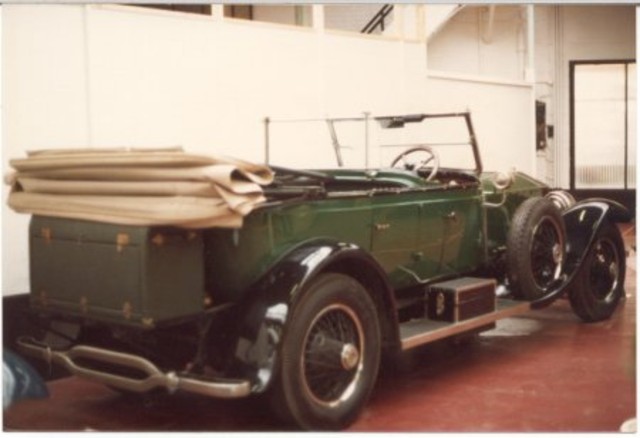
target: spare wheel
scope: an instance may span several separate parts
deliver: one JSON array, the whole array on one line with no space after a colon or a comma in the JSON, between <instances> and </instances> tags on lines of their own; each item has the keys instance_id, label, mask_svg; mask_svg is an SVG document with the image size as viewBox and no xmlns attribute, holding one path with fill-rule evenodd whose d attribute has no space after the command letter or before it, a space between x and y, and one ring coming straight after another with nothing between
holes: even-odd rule
<instances>
[{"instance_id":1,"label":"spare wheel","mask_svg":"<svg viewBox=\"0 0 640 438\"><path fill-rule=\"evenodd\" d=\"M507 276L510 288L515 298L531 301L541 297L550 291L551 287L560 276L566 253L566 233L563 219L559 210L551 199L539 197L535 197L526 200L518 207L513 217L507 237Z\"/></svg>"}]
</instances>

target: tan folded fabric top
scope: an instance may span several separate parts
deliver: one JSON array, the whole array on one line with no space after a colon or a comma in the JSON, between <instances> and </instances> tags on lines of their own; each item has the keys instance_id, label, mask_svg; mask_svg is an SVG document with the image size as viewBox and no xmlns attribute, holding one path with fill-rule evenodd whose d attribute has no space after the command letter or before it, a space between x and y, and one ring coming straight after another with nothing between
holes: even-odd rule
<instances>
[{"instance_id":1,"label":"tan folded fabric top","mask_svg":"<svg viewBox=\"0 0 640 438\"><path fill-rule=\"evenodd\" d=\"M112 148L108 149L60 149L29 152L27 158L10 160L10 164L16 170L5 177L5 182L12 187L8 202L9 206L17 212L131 225L172 225L185 228L242 227L242 217L251 212L255 206L265 201L261 186L273 182L273 173L268 167L230 158L185 153L181 148L142 149Z\"/></svg>"}]
</instances>

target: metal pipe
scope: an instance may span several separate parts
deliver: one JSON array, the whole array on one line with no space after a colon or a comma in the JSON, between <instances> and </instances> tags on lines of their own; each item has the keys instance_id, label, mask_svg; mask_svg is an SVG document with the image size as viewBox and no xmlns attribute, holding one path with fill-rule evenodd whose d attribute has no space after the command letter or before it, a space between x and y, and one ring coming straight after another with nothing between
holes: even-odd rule
<instances>
[{"instance_id":1,"label":"metal pipe","mask_svg":"<svg viewBox=\"0 0 640 438\"><path fill-rule=\"evenodd\" d=\"M470 136L470 143L472 147L473 152L476 163L476 171L478 176L482 175L483 167L482 162L476 137L472 122L470 113L468 112L463 114Z\"/></svg>"},{"instance_id":2,"label":"metal pipe","mask_svg":"<svg viewBox=\"0 0 640 438\"><path fill-rule=\"evenodd\" d=\"M365 169L369 169L370 160L369 153L370 153L369 148L369 128L370 112L364 112L365 130Z\"/></svg>"},{"instance_id":3,"label":"metal pipe","mask_svg":"<svg viewBox=\"0 0 640 438\"><path fill-rule=\"evenodd\" d=\"M535 63L535 26L534 5L530 4L526 5L527 27L527 63L525 71L524 79L528 81L534 81Z\"/></svg>"},{"instance_id":4,"label":"metal pipe","mask_svg":"<svg viewBox=\"0 0 640 438\"><path fill-rule=\"evenodd\" d=\"M494 26L495 18L496 5L490 5L489 8L489 12L488 22L485 29L485 32L483 32L482 40L487 44L491 44L493 41Z\"/></svg>"},{"instance_id":5,"label":"metal pipe","mask_svg":"<svg viewBox=\"0 0 640 438\"><path fill-rule=\"evenodd\" d=\"M341 154L341 146L339 142L335 128L334 121L333 119L327 119L326 122L328 126L332 142L336 156L338 166L343 168L343 162Z\"/></svg>"},{"instance_id":6,"label":"metal pipe","mask_svg":"<svg viewBox=\"0 0 640 438\"><path fill-rule=\"evenodd\" d=\"M251 388L249 381L224 379L211 380L207 379L200 380L197 376L183 375L173 372L163 372L155 365L143 357L90 346L81 345L75 346L65 351L55 350L45 344L41 344L30 338L22 338L17 341L19 347L22 352L44 360L50 364L54 363L61 366L73 374L84 378L129 391L142 393L158 387L167 389L170 393L180 390L218 398L236 398L249 396ZM89 359L107 365L118 365L142 372L147 376L143 378L135 378L95 369L82 364L82 359Z\"/></svg>"},{"instance_id":7,"label":"metal pipe","mask_svg":"<svg viewBox=\"0 0 640 438\"><path fill-rule=\"evenodd\" d=\"M265 127L264 131L265 137L265 164L269 165L270 159L270 119L269 117L265 117L264 121Z\"/></svg>"}]
</instances>

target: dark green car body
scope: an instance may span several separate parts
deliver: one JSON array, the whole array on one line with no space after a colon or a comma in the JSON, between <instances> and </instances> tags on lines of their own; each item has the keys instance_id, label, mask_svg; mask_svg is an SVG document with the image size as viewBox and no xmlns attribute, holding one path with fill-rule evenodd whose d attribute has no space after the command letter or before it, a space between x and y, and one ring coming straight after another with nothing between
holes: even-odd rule
<instances>
[{"instance_id":1,"label":"dark green car body","mask_svg":"<svg viewBox=\"0 0 640 438\"><path fill-rule=\"evenodd\" d=\"M241 230L214 229L204 232L206 250L207 288L218 301L236 301L265 272L299 245L318 239L326 239L355 245L371 255L388 277L388 281L394 289L402 289L437 279L474 271L490 262L489 255L504 246L510 218L519 204L528 197L544 195L548 190L544 185L522 174L516 174L514 183L507 191L507 199L503 206L493 209L484 209L485 199L500 198L499 194L492 195L491 174L484 174L479 182L465 174L466 182L452 186L426 182L421 178L404 171L389 170L377 172L374 177L367 176L365 171L326 171L337 178L327 189L326 197L315 193L314 198L289 202L275 202L252 213Z\"/></svg>"},{"instance_id":2,"label":"dark green car body","mask_svg":"<svg viewBox=\"0 0 640 438\"><path fill-rule=\"evenodd\" d=\"M352 245L370 256L393 290L398 291L473 272L488 266L504 250L510 218L520 202L533 196L541 196L549 190L542 184L522 174L515 174L511 188L494 195L493 174L485 174L479 179L467 173L460 173L456 184L429 182L409 171L388 169L379 172L336 170L324 171L334 179L311 189L306 186L304 196L276 196L246 217L242 229L214 228L196 231L184 231L177 229L122 226L34 216L31 226L31 268L32 304L48 311L59 310L84 317L92 315L103 321L150 327L191 316L210 307L240 302L250 298L252 287L297 249L314 246L316 241ZM485 203L503 198L500 207L487 208ZM127 244L118 249L118 235L126 235ZM152 242L162 235L162 250ZM43 229L54 235L43 236Z\"/></svg>"}]
</instances>

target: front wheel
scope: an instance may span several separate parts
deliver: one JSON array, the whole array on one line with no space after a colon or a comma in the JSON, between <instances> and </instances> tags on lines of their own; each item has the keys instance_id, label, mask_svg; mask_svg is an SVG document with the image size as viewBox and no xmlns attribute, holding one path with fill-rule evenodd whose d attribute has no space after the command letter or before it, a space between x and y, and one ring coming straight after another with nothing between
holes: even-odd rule
<instances>
[{"instance_id":1,"label":"front wheel","mask_svg":"<svg viewBox=\"0 0 640 438\"><path fill-rule=\"evenodd\" d=\"M615 224L607 222L600 229L569 292L569 300L574 313L585 322L595 322L609 318L615 310L624 293L624 287L626 264L624 245L619 231Z\"/></svg>"},{"instance_id":2,"label":"front wheel","mask_svg":"<svg viewBox=\"0 0 640 438\"><path fill-rule=\"evenodd\" d=\"M283 340L278 377L272 390L272 401L276 412L299 427L310 430L341 429L352 423L360 412L374 385L379 365L381 338L376 309L372 299L361 284L349 277L341 274L323 274L309 285L294 308L292 319Z\"/></svg>"}]
</instances>

